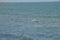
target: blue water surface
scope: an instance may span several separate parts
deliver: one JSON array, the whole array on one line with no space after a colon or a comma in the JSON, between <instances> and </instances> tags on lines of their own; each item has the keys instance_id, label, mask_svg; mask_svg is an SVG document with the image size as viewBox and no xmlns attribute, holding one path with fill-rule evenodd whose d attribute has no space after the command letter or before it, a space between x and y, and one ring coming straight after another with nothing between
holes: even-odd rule
<instances>
[{"instance_id":1,"label":"blue water surface","mask_svg":"<svg viewBox=\"0 0 60 40\"><path fill-rule=\"evenodd\" d=\"M39 2L41 3L37 2L39 3L35 2L37 3L33 2L35 3L32 2L30 3L14 3L0 4L0 40L60 40L60 2ZM35 19L39 22L32 22L33 19Z\"/></svg>"}]
</instances>

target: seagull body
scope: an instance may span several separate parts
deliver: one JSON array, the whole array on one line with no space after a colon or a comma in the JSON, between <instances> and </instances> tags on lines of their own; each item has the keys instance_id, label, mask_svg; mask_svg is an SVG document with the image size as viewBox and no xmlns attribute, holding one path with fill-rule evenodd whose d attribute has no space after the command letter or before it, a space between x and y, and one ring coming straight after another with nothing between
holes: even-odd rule
<instances>
[{"instance_id":1,"label":"seagull body","mask_svg":"<svg viewBox=\"0 0 60 40\"><path fill-rule=\"evenodd\" d=\"M34 22L38 23L38 20L36 19L32 19L32 22Z\"/></svg>"}]
</instances>

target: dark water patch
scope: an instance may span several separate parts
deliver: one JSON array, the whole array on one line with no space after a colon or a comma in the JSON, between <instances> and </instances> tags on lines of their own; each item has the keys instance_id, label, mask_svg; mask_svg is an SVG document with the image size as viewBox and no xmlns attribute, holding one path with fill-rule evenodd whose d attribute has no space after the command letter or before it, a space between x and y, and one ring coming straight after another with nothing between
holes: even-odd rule
<instances>
[{"instance_id":1,"label":"dark water patch","mask_svg":"<svg viewBox=\"0 0 60 40\"><path fill-rule=\"evenodd\" d=\"M11 40L15 40L13 39L18 40L33 40L33 38L32 37L24 36L24 34L19 35L9 34L0 34L0 39L4 39L5 38L7 40L7 39Z\"/></svg>"},{"instance_id":2,"label":"dark water patch","mask_svg":"<svg viewBox=\"0 0 60 40\"><path fill-rule=\"evenodd\" d=\"M33 40L33 38L24 36L22 39L23 40Z\"/></svg>"},{"instance_id":3,"label":"dark water patch","mask_svg":"<svg viewBox=\"0 0 60 40\"><path fill-rule=\"evenodd\" d=\"M24 35L23 34L19 35L20 36L13 34L0 34L0 38L20 38Z\"/></svg>"},{"instance_id":4,"label":"dark water patch","mask_svg":"<svg viewBox=\"0 0 60 40\"><path fill-rule=\"evenodd\" d=\"M4 37L9 38L19 38L15 35L9 34L0 34L0 38Z\"/></svg>"}]
</instances>

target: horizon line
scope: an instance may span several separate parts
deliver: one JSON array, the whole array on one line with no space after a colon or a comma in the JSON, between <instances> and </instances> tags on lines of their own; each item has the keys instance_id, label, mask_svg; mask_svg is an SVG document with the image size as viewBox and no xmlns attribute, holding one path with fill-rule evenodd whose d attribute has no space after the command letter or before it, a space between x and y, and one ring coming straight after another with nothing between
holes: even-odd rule
<instances>
[{"instance_id":1,"label":"horizon line","mask_svg":"<svg viewBox=\"0 0 60 40\"><path fill-rule=\"evenodd\" d=\"M32 2L60 2L60 1L29 1ZM11 2L18 2L18 1L0 1L0 3L4 2L2 3ZM24 1L20 1L19 2L23 2ZM28 1L27 1L25 2L30 2Z\"/></svg>"}]
</instances>

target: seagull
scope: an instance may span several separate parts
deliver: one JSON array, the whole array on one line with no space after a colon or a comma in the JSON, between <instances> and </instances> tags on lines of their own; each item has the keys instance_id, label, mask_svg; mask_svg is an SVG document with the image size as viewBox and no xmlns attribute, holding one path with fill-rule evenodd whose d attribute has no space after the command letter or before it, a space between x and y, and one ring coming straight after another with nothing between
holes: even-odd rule
<instances>
[{"instance_id":1,"label":"seagull","mask_svg":"<svg viewBox=\"0 0 60 40\"><path fill-rule=\"evenodd\" d=\"M32 22L34 22L38 23L38 20L36 19L32 19Z\"/></svg>"}]
</instances>

